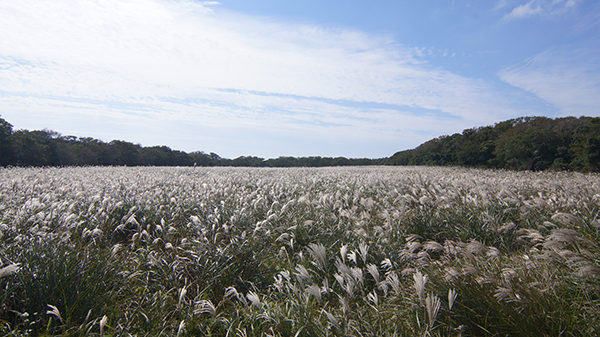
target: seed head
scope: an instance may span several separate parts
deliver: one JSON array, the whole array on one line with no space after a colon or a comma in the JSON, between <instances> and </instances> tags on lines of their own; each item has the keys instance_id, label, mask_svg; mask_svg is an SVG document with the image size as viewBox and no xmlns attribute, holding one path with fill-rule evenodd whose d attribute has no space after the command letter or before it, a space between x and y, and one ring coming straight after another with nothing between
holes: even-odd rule
<instances>
[{"instance_id":1,"label":"seed head","mask_svg":"<svg viewBox=\"0 0 600 337\"><path fill-rule=\"evenodd\" d=\"M428 277L427 275L423 275L420 271L418 271L413 275L414 283L414 287L420 300L422 300L424 293L425 287L425 283L426 285Z\"/></svg>"}]
</instances>

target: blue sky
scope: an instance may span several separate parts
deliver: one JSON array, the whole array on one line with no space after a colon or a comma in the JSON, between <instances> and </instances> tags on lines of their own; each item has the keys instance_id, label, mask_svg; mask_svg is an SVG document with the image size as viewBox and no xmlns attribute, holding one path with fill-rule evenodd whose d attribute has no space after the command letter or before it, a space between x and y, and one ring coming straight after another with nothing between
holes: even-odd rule
<instances>
[{"instance_id":1,"label":"blue sky","mask_svg":"<svg viewBox=\"0 0 600 337\"><path fill-rule=\"evenodd\" d=\"M281 156L333 156L381 158L436 137L521 116L600 116L600 2L593 0L468 0L380 1L346 0L263 1L233 0L209 1L177 0L19 0L0 0L0 115L19 129L52 129L64 135L124 140L148 146L165 145L177 150L214 152L230 159L244 154L270 158Z\"/></svg>"}]
</instances>

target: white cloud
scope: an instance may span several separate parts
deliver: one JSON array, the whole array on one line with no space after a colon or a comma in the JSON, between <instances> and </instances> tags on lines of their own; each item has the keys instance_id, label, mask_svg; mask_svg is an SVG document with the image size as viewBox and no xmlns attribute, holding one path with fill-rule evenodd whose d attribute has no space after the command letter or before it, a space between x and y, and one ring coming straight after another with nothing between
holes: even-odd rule
<instances>
[{"instance_id":1,"label":"white cloud","mask_svg":"<svg viewBox=\"0 0 600 337\"><path fill-rule=\"evenodd\" d=\"M559 49L555 49L541 53L531 58L524 63L502 70L499 74L502 80L513 85L531 92L558 108L560 115L566 116L597 115L600 110L600 48L596 47L578 48L564 47ZM588 44L592 46L600 46L600 41L595 40Z\"/></svg>"},{"instance_id":2,"label":"white cloud","mask_svg":"<svg viewBox=\"0 0 600 337\"><path fill-rule=\"evenodd\" d=\"M567 12L576 6L582 0L532 0L516 7L509 13L504 16L505 20L522 19L540 15L548 17L561 15ZM495 6L499 9L504 7L507 5L506 1L501 1Z\"/></svg>"},{"instance_id":3,"label":"white cloud","mask_svg":"<svg viewBox=\"0 0 600 337\"><path fill-rule=\"evenodd\" d=\"M0 17L0 56L4 57L2 76L10 79L11 86L16 80L24 91L69 96L81 96L108 99L119 97L164 96L193 96L198 88L233 89L333 99L380 102L439 109L458 115L468 115L472 102L481 102L486 93L481 83L441 70L430 69L413 55L423 52L396 45L389 39L371 36L355 31L330 29L314 26L288 24L228 14L211 14L201 3L189 8L188 3L145 0L101 1L56 1L43 3L25 0L2 5ZM464 99L456 101L457 90Z\"/></svg>"},{"instance_id":4,"label":"white cloud","mask_svg":"<svg viewBox=\"0 0 600 337\"><path fill-rule=\"evenodd\" d=\"M229 126L247 130L268 129L270 133L288 132L300 138L309 133L323 132L311 138L326 139L326 133L337 134L343 142L357 136L357 142L372 142L382 134L391 139L405 138L409 129L430 130L423 140L439 135L440 130L466 123L468 127L517 115L504 98L494 93L494 88L486 81L467 78L431 66L418 58L423 49L398 45L390 37L370 35L354 30L284 22L269 18L258 18L228 12L212 1L204 2L161 0L59 0L49 1L21 0L0 2L0 94L6 110L25 111L31 116L50 115L59 117L62 108L71 116L78 114L111 119L114 127L121 119L125 125L138 117L157 128L171 121L212 126L223 130ZM347 103L366 102L389 105L395 108L356 108ZM80 119L72 130L89 130L92 126ZM441 123L433 129L430 121L434 112ZM413 108L421 109L419 114L406 112Z\"/></svg>"}]
</instances>

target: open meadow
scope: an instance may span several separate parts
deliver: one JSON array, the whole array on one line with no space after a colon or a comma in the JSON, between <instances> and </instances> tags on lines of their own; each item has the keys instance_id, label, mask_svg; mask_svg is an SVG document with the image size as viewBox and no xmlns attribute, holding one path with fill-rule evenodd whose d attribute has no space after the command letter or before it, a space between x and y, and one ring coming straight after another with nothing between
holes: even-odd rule
<instances>
[{"instance_id":1,"label":"open meadow","mask_svg":"<svg viewBox=\"0 0 600 337\"><path fill-rule=\"evenodd\" d=\"M600 175L563 172L519 172L431 167L389 167L273 168L74 167L70 168L0 168L0 329L3 335L209 336L591 336L600 334Z\"/></svg>"}]
</instances>

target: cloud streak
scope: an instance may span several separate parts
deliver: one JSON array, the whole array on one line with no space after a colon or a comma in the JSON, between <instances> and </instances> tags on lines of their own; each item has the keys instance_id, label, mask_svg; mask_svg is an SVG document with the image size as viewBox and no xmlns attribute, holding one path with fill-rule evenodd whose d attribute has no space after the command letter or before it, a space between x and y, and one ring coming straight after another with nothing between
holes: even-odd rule
<instances>
[{"instance_id":1,"label":"cloud streak","mask_svg":"<svg viewBox=\"0 0 600 337\"><path fill-rule=\"evenodd\" d=\"M598 75L600 71L600 48L578 47L569 46L569 47L558 48L541 53L518 65L504 69L499 74L500 78L510 84L534 93L539 97L554 105L559 111L559 115L566 116L597 115L600 110L600 79ZM588 44L599 46L600 42L596 39L595 43Z\"/></svg>"},{"instance_id":2,"label":"cloud streak","mask_svg":"<svg viewBox=\"0 0 600 337\"><path fill-rule=\"evenodd\" d=\"M573 9L582 0L531 0L526 3L516 7L509 13L502 17L506 20L510 20L523 19L535 16L539 16L550 17L564 14ZM506 6L506 1L502 1L497 4L496 9L502 8Z\"/></svg>"}]
</instances>

